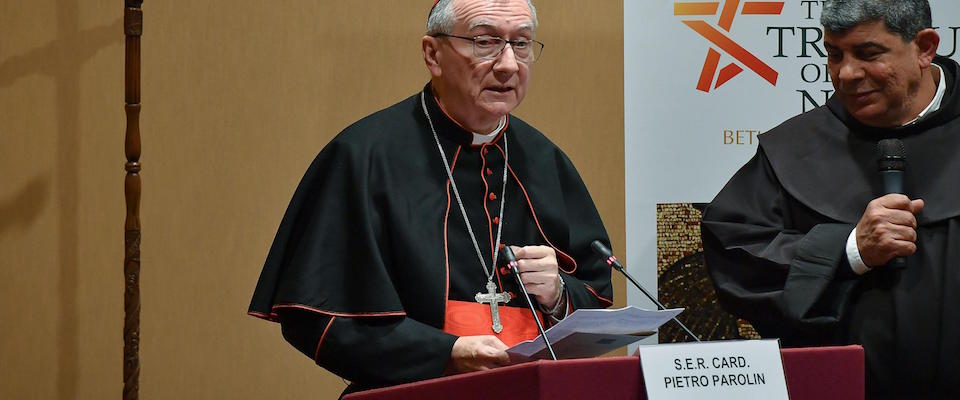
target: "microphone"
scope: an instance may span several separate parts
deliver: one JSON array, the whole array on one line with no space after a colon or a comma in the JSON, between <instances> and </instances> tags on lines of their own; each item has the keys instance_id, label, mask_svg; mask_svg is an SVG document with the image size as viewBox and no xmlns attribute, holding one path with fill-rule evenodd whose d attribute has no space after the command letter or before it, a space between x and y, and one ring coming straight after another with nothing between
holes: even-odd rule
<instances>
[{"instance_id":1,"label":"microphone","mask_svg":"<svg viewBox=\"0 0 960 400\"><path fill-rule=\"evenodd\" d=\"M884 194L896 193L905 194L904 185L904 175L907 164L904 145L901 140L893 138L894 139L883 139L878 142L878 170L882 178ZM905 269L907 266L906 257L897 257L890 260L887 265L888 268L899 269Z\"/></svg>"},{"instance_id":2,"label":"microphone","mask_svg":"<svg viewBox=\"0 0 960 400\"><path fill-rule=\"evenodd\" d=\"M664 310L665 306L662 304L653 296L637 281L629 274L613 254L611 250L607 247L599 240L594 240L591 244L591 248L604 259L606 263L621 273L650 300L657 306L659 310ZM701 340L694 334L680 321L675 317L672 319L691 337L699 343Z\"/></svg>"},{"instance_id":3,"label":"microphone","mask_svg":"<svg viewBox=\"0 0 960 400\"><path fill-rule=\"evenodd\" d=\"M547 337L541 322L537 313L521 279L516 257L510 246L503 246L500 253L504 261L513 273L536 323L537 327L552 359L556 361L557 357L550 342Z\"/></svg>"}]
</instances>

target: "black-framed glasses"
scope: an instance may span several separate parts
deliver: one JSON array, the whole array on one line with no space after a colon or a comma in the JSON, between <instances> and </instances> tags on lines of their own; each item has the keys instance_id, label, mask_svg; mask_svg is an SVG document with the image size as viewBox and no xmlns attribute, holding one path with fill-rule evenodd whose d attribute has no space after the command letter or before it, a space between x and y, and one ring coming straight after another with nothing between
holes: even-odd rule
<instances>
[{"instance_id":1,"label":"black-framed glasses","mask_svg":"<svg viewBox=\"0 0 960 400\"><path fill-rule=\"evenodd\" d=\"M545 45L539 41L526 39L508 40L494 36L484 35L469 37L460 36L441 33L436 33L433 37L448 37L471 41L473 44L474 55L478 58L486 60L492 60L498 58L509 42L517 61L527 64L533 64L540 56Z\"/></svg>"}]
</instances>

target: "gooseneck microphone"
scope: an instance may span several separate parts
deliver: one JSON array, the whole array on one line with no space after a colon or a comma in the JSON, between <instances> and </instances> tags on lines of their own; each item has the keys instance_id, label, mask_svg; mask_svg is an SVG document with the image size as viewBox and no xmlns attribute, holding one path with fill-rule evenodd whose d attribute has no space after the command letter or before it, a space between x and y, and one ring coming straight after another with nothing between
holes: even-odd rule
<instances>
[{"instance_id":1,"label":"gooseneck microphone","mask_svg":"<svg viewBox=\"0 0 960 400\"><path fill-rule=\"evenodd\" d=\"M653 296L637 281L628 273L609 248L604 245L600 240L594 240L591 244L591 248L604 259L606 263L621 273L650 300L657 306L659 310L664 310L665 306L662 304ZM692 338L699 343L701 340L694 334L680 321L675 317L672 319Z\"/></svg>"},{"instance_id":2,"label":"gooseneck microphone","mask_svg":"<svg viewBox=\"0 0 960 400\"><path fill-rule=\"evenodd\" d=\"M543 341L552 359L557 361L557 357L547 336L537 313L521 279L520 273L518 269L518 263L515 255L510 247L511 246L503 246L500 252L504 261L516 278L517 283L521 290L528 306L532 314Z\"/></svg>"},{"instance_id":3,"label":"gooseneck microphone","mask_svg":"<svg viewBox=\"0 0 960 400\"><path fill-rule=\"evenodd\" d=\"M899 194L906 194L904 188L904 176L907 162L906 158L904 145L901 140L893 138L891 139L883 139L878 142L878 170L882 178L884 194L898 193ZM899 269L905 269L907 266L906 257L897 257L890 260L887 265L888 268Z\"/></svg>"}]
</instances>

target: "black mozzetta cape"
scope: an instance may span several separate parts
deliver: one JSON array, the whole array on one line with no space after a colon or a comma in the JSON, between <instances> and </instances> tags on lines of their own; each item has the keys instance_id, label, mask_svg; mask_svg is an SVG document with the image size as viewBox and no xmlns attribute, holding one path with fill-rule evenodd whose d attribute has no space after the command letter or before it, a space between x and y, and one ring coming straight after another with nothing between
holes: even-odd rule
<instances>
[{"instance_id":1,"label":"black mozzetta cape","mask_svg":"<svg viewBox=\"0 0 960 400\"><path fill-rule=\"evenodd\" d=\"M486 277L458 207L418 94L361 120L344 130L319 153L295 192L267 258L249 309L251 315L280 322L285 339L325 368L355 383L349 390L382 386L441 376L445 370L455 337L442 331L447 299L473 302L475 293L485 291ZM597 308L611 305L610 268L590 251L591 240L610 242L592 200L569 158L541 133L513 116L496 139L488 145L471 146L472 134L459 127L438 107L428 85L424 90L426 103L481 249L489 269L498 224L503 224L502 242L509 245L548 245L557 251L562 276L573 308ZM516 295L507 306L526 307L509 271L496 268L498 288ZM509 165L503 221L498 220L503 181L505 147Z\"/></svg>"},{"instance_id":2,"label":"black mozzetta cape","mask_svg":"<svg viewBox=\"0 0 960 400\"><path fill-rule=\"evenodd\" d=\"M826 105L801 115L760 136L758 154L737 172L704 212L702 230L707 267L724 307L753 323L763 337L779 337L785 346L860 343L866 350L868 398L900 398L957 397L960 379L960 174L960 93L957 89L958 64L940 56L934 61L943 68L948 90L939 110L914 124L894 129L877 129L864 126L851 117L834 95ZM908 196L925 200L925 208L918 217L918 251L907 259L909 267L901 272L881 267L856 277L846 260L845 243L869 201L884 194L877 168L877 141L891 136L903 140L908 161L905 179Z\"/></svg>"}]
</instances>

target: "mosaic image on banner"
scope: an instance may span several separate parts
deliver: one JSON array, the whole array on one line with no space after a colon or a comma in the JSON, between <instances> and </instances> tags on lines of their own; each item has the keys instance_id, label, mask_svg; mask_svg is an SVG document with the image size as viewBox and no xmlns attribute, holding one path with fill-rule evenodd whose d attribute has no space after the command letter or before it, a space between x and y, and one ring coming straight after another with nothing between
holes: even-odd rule
<instances>
[{"instance_id":1,"label":"mosaic image on banner","mask_svg":"<svg viewBox=\"0 0 960 400\"><path fill-rule=\"evenodd\" d=\"M678 227L662 225L672 218L679 218L677 206L693 214L698 204L709 202L739 167L756 153L757 136L791 117L824 104L834 91L827 71L822 28L819 22L821 0L746 1L742 0L697 1L689 0L664 0L646 1L624 0L625 166L627 249L628 268L647 288L657 287L662 299L691 288L685 279L698 279L696 275L688 275L700 261L695 254L661 247ZM952 0L931 0L934 26L941 38L938 54L958 59L957 43L960 32L960 2ZM628 304L651 308L638 290L628 289ZM675 256L669 270L663 271L667 254ZM697 319L692 309L682 315L686 320ZM696 225L691 214L688 224ZM692 303L671 304L689 307ZM693 330L705 336L710 332Z\"/></svg>"},{"instance_id":2,"label":"mosaic image on banner","mask_svg":"<svg viewBox=\"0 0 960 400\"><path fill-rule=\"evenodd\" d=\"M659 292L657 297L667 308L684 307L685 311L678 318L703 340L742 339L754 339L759 337L750 324L727 313L720 306L703 264L703 251L700 235L700 220L706 203L657 204L657 271ZM692 340L678 325L666 324L659 329L659 339L660 343L675 342L687 342Z\"/></svg>"}]
</instances>

